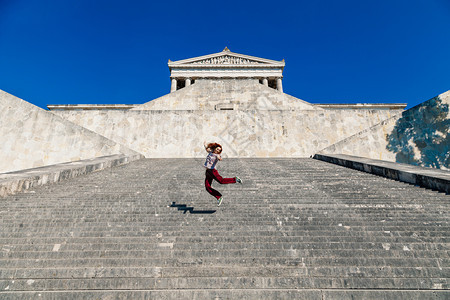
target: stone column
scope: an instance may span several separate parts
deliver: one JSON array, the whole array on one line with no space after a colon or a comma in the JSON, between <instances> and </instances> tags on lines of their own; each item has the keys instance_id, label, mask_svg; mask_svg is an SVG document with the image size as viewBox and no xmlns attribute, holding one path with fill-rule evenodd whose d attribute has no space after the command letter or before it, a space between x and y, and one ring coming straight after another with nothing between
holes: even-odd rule
<instances>
[{"instance_id":1,"label":"stone column","mask_svg":"<svg viewBox=\"0 0 450 300\"><path fill-rule=\"evenodd\" d=\"M281 92L283 92L282 84L282 80L281 78L277 78L277 90Z\"/></svg>"},{"instance_id":2,"label":"stone column","mask_svg":"<svg viewBox=\"0 0 450 300\"><path fill-rule=\"evenodd\" d=\"M191 79L190 78L186 78L185 83L185 87L192 85L191 84Z\"/></svg>"},{"instance_id":3,"label":"stone column","mask_svg":"<svg viewBox=\"0 0 450 300\"><path fill-rule=\"evenodd\" d=\"M268 79L266 78L263 79L263 84L264 86L268 86Z\"/></svg>"},{"instance_id":4,"label":"stone column","mask_svg":"<svg viewBox=\"0 0 450 300\"><path fill-rule=\"evenodd\" d=\"M176 91L177 87L177 80L176 78L172 78L171 85L171 91L169 92L173 92Z\"/></svg>"}]
</instances>

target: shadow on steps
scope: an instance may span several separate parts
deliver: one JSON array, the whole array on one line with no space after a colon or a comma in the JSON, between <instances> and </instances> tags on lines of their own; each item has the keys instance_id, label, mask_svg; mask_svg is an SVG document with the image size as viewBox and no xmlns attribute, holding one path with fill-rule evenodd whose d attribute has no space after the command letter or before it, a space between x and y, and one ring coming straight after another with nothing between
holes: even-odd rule
<instances>
[{"instance_id":1,"label":"shadow on steps","mask_svg":"<svg viewBox=\"0 0 450 300\"><path fill-rule=\"evenodd\" d=\"M178 208L179 211L183 211L183 214L187 214L185 213L188 212L192 214L212 214L216 212L216 210L195 210L194 207L189 207L185 204L176 204L176 202L172 202L172 204L168 207L173 207Z\"/></svg>"}]
</instances>

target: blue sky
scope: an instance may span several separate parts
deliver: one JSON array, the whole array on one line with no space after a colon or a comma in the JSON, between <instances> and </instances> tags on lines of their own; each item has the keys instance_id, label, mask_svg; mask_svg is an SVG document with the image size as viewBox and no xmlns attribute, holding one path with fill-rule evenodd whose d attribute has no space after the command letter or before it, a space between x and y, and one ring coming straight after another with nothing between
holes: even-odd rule
<instances>
[{"instance_id":1,"label":"blue sky","mask_svg":"<svg viewBox=\"0 0 450 300\"><path fill-rule=\"evenodd\" d=\"M135 104L144 103L168 93L170 89L168 59L178 60L220 52L226 46L234 52L276 60L286 59L283 84L284 92L312 103L406 103L411 107L450 89L450 0L366 1L361 0L283 1L185 1L48 0L0 0L0 89L44 108L49 104Z\"/></svg>"}]
</instances>

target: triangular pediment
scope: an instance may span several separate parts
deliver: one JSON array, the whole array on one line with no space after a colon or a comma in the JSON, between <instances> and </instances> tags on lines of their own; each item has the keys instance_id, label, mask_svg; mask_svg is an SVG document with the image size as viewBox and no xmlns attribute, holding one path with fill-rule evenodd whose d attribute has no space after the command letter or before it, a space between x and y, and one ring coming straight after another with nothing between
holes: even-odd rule
<instances>
[{"instance_id":1,"label":"triangular pediment","mask_svg":"<svg viewBox=\"0 0 450 300\"><path fill-rule=\"evenodd\" d=\"M197 60L186 64L193 65L201 65L205 64L220 65L236 65L263 64L263 62L246 58L243 58L239 56L234 55L230 55L226 54L228 55L222 55L203 59Z\"/></svg>"},{"instance_id":2,"label":"triangular pediment","mask_svg":"<svg viewBox=\"0 0 450 300\"><path fill-rule=\"evenodd\" d=\"M222 52L212 54L183 60L175 61L169 61L169 67L196 66L259 66L263 66L284 67L285 64L284 61L277 61L251 56L250 56L232 52L226 47Z\"/></svg>"}]
</instances>

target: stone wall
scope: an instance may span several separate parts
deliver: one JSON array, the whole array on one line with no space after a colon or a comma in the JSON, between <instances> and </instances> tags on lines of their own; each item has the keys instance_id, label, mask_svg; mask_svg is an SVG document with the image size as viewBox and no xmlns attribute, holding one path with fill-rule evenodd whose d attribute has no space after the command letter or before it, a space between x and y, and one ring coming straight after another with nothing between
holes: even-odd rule
<instances>
[{"instance_id":1,"label":"stone wall","mask_svg":"<svg viewBox=\"0 0 450 300\"><path fill-rule=\"evenodd\" d=\"M313 110L235 110L231 111L223 110L160 110L88 111L55 111L54 113L70 121L85 127L121 144L125 145L147 157L204 157L203 140L216 141L222 144L224 148L224 153L230 157L308 157L320 150L379 122L399 112L388 110L344 109L328 110L323 108Z\"/></svg>"},{"instance_id":2,"label":"stone wall","mask_svg":"<svg viewBox=\"0 0 450 300\"><path fill-rule=\"evenodd\" d=\"M5 92L0 90L0 151L1 155L0 166L0 173L8 172L59 163L75 161L116 154L125 154L134 155L138 153L87 129L74 124L64 119Z\"/></svg>"},{"instance_id":3,"label":"stone wall","mask_svg":"<svg viewBox=\"0 0 450 300\"><path fill-rule=\"evenodd\" d=\"M324 149L318 153L327 154L345 154L410 164L443 169L450 169L450 116L449 112L450 98L450 90L444 93L393 117Z\"/></svg>"},{"instance_id":4,"label":"stone wall","mask_svg":"<svg viewBox=\"0 0 450 300\"><path fill-rule=\"evenodd\" d=\"M392 116L402 110L388 108L380 109L325 109L260 84L256 79L199 79L192 85L128 110L52 111L57 115L115 141L149 157L204 157L203 140L216 141L223 144L225 153L231 157L308 157L328 146Z\"/></svg>"}]
</instances>

